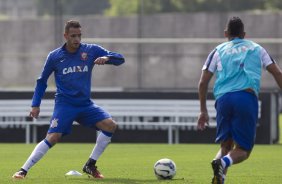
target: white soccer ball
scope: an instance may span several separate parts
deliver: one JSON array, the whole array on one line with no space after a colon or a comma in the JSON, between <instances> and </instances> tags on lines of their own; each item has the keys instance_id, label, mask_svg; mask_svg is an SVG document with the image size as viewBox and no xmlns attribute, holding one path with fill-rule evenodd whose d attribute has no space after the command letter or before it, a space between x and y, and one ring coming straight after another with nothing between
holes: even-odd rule
<instances>
[{"instance_id":1,"label":"white soccer ball","mask_svg":"<svg viewBox=\"0 0 282 184\"><path fill-rule=\"evenodd\" d=\"M165 158L158 160L154 165L154 170L155 176L159 179L171 179L175 176L176 172L176 165L172 160L167 158Z\"/></svg>"}]
</instances>

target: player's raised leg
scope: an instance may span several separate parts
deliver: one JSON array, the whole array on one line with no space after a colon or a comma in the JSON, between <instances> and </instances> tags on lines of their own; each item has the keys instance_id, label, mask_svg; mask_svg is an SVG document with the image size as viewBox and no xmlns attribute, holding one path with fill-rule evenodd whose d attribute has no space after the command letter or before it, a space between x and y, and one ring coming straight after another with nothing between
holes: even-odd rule
<instances>
[{"instance_id":1,"label":"player's raised leg","mask_svg":"<svg viewBox=\"0 0 282 184\"><path fill-rule=\"evenodd\" d=\"M232 160L227 167L224 166L228 165L224 163L226 162L223 162L222 158L226 157L227 154L233 149L234 145L234 143L232 139L228 139L230 140L223 141L221 144L221 148L218 152L214 159L211 163L214 175L213 180L212 178L212 183L224 183L225 178L227 173L227 168L228 166L232 165Z\"/></svg>"}]
</instances>

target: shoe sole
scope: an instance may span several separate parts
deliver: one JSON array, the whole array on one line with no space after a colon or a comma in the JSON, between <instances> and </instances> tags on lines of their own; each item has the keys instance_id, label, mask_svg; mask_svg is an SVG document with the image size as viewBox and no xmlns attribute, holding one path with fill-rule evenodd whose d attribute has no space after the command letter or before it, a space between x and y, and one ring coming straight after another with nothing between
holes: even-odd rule
<instances>
[{"instance_id":1,"label":"shoe sole","mask_svg":"<svg viewBox=\"0 0 282 184\"><path fill-rule=\"evenodd\" d=\"M95 177L89 174L87 174L88 176L88 178L101 179L105 178L103 177Z\"/></svg>"},{"instance_id":2,"label":"shoe sole","mask_svg":"<svg viewBox=\"0 0 282 184\"><path fill-rule=\"evenodd\" d=\"M92 175L86 172L84 172L88 177L89 178L102 179L104 178L104 176L102 177L95 177Z\"/></svg>"},{"instance_id":3,"label":"shoe sole","mask_svg":"<svg viewBox=\"0 0 282 184\"><path fill-rule=\"evenodd\" d=\"M213 181L212 179L212 184L223 184L223 182L219 180L221 179L216 177L218 176L214 176Z\"/></svg>"},{"instance_id":4,"label":"shoe sole","mask_svg":"<svg viewBox=\"0 0 282 184\"><path fill-rule=\"evenodd\" d=\"M12 179L20 180L21 179L25 179L25 177L19 176L12 176Z\"/></svg>"}]
</instances>

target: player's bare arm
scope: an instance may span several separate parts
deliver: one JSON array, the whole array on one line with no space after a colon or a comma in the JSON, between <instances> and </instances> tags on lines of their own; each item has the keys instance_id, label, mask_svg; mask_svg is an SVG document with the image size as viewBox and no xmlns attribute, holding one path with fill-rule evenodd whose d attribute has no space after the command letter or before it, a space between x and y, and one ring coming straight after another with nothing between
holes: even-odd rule
<instances>
[{"instance_id":1,"label":"player's bare arm","mask_svg":"<svg viewBox=\"0 0 282 184\"><path fill-rule=\"evenodd\" d=\"M38 118L40 111L40 107L32 107L30 113L30 117L37 118Z\"/></svg>"},{"instance_id":2,"label":"player's bare arm","mask_svg":"<svg viewBox=\"0 0 282 184\"><path fill-rule=\"evenodd\" d=\"M200 109L200 113L198 117L198 129L200 130L204 130L208 124L209 120L209 117L206 104L206 97L207 95L209 82L213 75L214 74L206 70L205 69L202 73L199 83L198 87L199 91Z\"/></svg>"},{"instance_id":3,"label":"player's bare arm","mask_svg":"<svg viewBox=\"0 0 282 184\"><path fill-rule=\"evenodd\" d=\"M108 62L110 58L106 56L101 57L97 58L94 62L95 64L102 65L106 64L107 60Z\"/></svg>"},{"instance_id":4,"label":"player's bare arm","mask_svg":"<svg viewBox=\"0 0 282 184\"><path fill-rule=\"evenodd\" d=\"M274 64L271 64L266 68L268 72L270 72L273 76L276 82L280 88L281 90L282 88L282 72L278 65L276 63L272 63Z\"/></svg>"}]
</instances>

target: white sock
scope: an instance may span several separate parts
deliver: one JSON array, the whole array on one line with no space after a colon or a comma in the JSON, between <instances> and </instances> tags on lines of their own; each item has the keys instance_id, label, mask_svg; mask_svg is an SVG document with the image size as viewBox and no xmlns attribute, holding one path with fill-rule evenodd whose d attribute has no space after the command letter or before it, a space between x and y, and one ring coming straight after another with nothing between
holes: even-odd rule
<instances>
[{"instance_id":1,"label":"white sock","mask_svg":"<svg viewBox=\"0 0 282 184\"><path fill-rule=\"evenodd\" d=\"M98 159L100 156L104 151L108 145L111 141L111 137L107 136L101 132L100 132L97 138L95 147L94 148L90 156L90 158L95 159L93 160L98 160Z\"/></svg>"},{"instance_id":2,"label":"white sock","mask_svg":"<svg viewBox=\"0 0 282 184\"><path fill-rule=\"evenodd\" d=\"M221 159L221 163L224 169L226 167L226 163Z\"/></svg>"},{"instance_id":3,"label":"white sock","mask_svg":"<svg viewBox=\"0 0 282 184\"><path fill-rule=\"evenodd\" d=\"M229 167L233 164L233 160L230 156L229 154L225 156L221 159L221 161L223 168Z\"/></svg>"},{"instance_id":4,"label":"white sock","mask_svg":"<svg viewBox=\"0 0 282 184\"><path fill-rule=\"evenodd\" d=\"M22 167L22 169L26 170L27 171L36 163L41 159L50 148L48 144L48 143L45 142L45 140L42 140L41 142L36 145L38 146L36 146L31 154L25 163Z\"/></svg>"}]
</instances>

